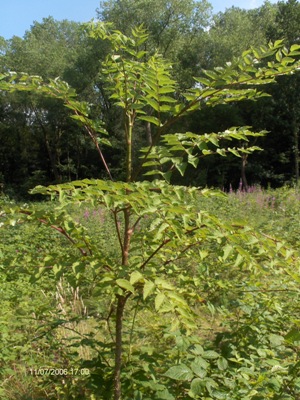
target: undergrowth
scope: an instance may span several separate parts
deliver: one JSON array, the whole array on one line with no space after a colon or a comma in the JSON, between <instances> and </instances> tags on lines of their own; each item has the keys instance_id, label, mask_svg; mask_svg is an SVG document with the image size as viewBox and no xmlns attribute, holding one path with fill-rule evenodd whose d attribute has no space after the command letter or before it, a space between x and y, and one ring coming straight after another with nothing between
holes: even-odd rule
<instances>
[{"instance_id":1,"label":"undergrowth","mask_svg":"<svg viewBox=\"0 0 300 400\"><path fill-rule=\"evenodd\" d=\"M298 282L291 282L291 278L274 273L256 277L250 272L234 268L216 269L214 265L217 249L210 245L199 250L203 253L203 263L186 265L192 278L202 281L198 297L190 300L198 328L189 336L174 319L172 332L169 327L168 314L157 314L154 305L144 303L142 298L133 299L127 311L130 323L125 326L126 337L123 382L125 399L141 399L138 388L144 387L145 399L226 399L225 393L230 393L231 399L264 399L296 399L300 394L299 365L297 361L300 339L298 332L299 299ZM1 322L0 395L3 400L74 399L108 399L112 389L110 371L113 360L111 346L114 339L108 314L111 305L94 283L95 276L88 273L79 285L72 287L62 275L58 285L52 275L53 264L43 272L37 282L32 283L30 269L39 269L38 260L50 254L69 258L74 250L66 240L42 224L22 224L3 228L0 249L0 297L2 308ZM246 224L268 236L282 239L295 247L299 244L300 218L300 195L293 189L264 190L255 187L250 193L238 192L215 198L199 198L199 209L213 212L226 223ZM93 208L87 204L69 210L75 219L100 239L99 244L107 254L113 254L117 245L109 215L101 208ZM68 371L68 375L40 375L46 368ZM44 211L52 208L52 202L39 204ZM1 199L2 205L8 205L8 199ZM182 282L187 288L191 281ZM15 259L16 269L11 268Z\"/></svg>"}]
</instances>

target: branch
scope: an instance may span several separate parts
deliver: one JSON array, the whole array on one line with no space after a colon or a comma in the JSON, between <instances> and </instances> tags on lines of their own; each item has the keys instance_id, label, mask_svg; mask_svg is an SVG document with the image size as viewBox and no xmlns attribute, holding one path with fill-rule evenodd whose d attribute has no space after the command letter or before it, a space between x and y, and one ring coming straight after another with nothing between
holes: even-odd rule
<instances>
[{"instance_id":1,"label":"branch","mask_svg":"<svg viewBox=\"0 0 300 400\"><path fill-rule=\"evenodd\" d=\"M141 270L143 270L150 260L162 249L165 245L171 241L170 237L169 239L164 240L159 246L146 260L147 261L144 261L140 267Z\"/></svg>"},{"instance_id":2,"label":"branch","mask_svg":"<svg viewBox=\"0 0 300 400\"><path fill-rule=\"evenodd\" d=\"M76 243L74 239L61 227L54 225L50 225L51 228L59 232L60 233L66 238L74 245L76 245ZM46 220L41 218L37 218L38 221L46 225L49 225L49 222ZM87 251L82 248L78 248L81 253L83 256L87 256L88 255ZM23 214L31 216L32 214L31 212L23 210L20 210L20 213ZM90 254L92 253L90 248L88 246L88 248Z\"/></svg>"},{"instance_id":3,"label":"branch","mask_svg":"<svg viewBox=\"0 0 300 400\"><path fill-rule=\"evenodd\" d=\"M132 227L132 231L134 232L137 226L142 218L142 216L140 216L140 218L139 216L135 222Z\"/></svg>"},{"instance_id":4,"label":"branch","mask_svg":"<svg viewBox=\"0 0 300 400\"><path fill-rule=\"evenodd\" d=\"M264 292L291 292L298 293L299 291L300 290L286 289L254 289L250 290L238 290L234 292L243 293L247 293Z\"/></svg>"},{"instance_id":5,"label":"branch","mask_svg":"<svg viewBox=\"0 0 300 400\"><path fill-rule=\"evenodd\" d=\"M119 228L119 224L117 218L117 212L119 211L113 210L114 220L117 233L117 235L120 246L122 254L123 254L124 249L121 236L120 230Z\"/></svg>"},{"instance_id":6,"label":"branch","mask_svg":"<svg viewBox=\"0 0 300 400\"><path fill-rule=\"evenodd\" d=\"M105 168L110 179L113 181L112 175L106 162L103 154L101 150L98 142L93 133L85 123L84 126L84 127L88 134L91 138L99 154ZM76 110L74 110L75 114L80 117L80 113Z\"/></svg>"},{"instance_id":7,"label":"branch","mask_svg":"<svg viewBox=\"0 0 300 400\"><path fill-rule=\"evenodd\" d=\"M201 97L201 92L199 95L195 94L195 98L191 100L179 111L169 119L158 129L153 141L149 147L148 150L141 161L136 171L135 176L135 180L142 169L142 166L147 159L153 147L157 145L163 133L173 125L180 118L187 112L194 111L193 108L196 104L201 102L203 100L207 100L218 94L224 90L233 88L237 86L250 85L254 86L258 83L255 82L260 79L264 79L268 80L271 79L275 80L279 76L295 71L295 66L291 65L288 70L283 72L277 71L273 71L272 75L266 77L264 69L263 71L258 70L259 74L258 76L252 76L248 77L241 81L237 80L229 83L225 83L220 87L215 88L208 86L204 88L204 96L205 94L205 90L212 89L216 89L207 96ZM211 82L214 84L215 80Z\"/></svg>"},{"instance_id":8,"label":"branch","mask_svg":"<svg viewBox=\"0 0 300 400\"><path fill-rule=\"evenodd\" d=\"M201 243L202 242L198 241L197 242L190 244L187 246L186 247L186 248L182 250L180 256L177 257L173 259L166 260L164 263L164 265L166 265L174 261L177 261L183 257L182 255L191 248Z\"/></svg>"},{"instance_id":9,"label":"branch","mask_svg":"<svg viewBox=\"0 0 300 400\"><path fill-rule=\"evenodd\" d=\"M145 260L139 268L143 270L148 263L162 248L172 240L172 238L167 238L169 239L165 239L151 255ZM186 235L188 235L196 230L201 229L201 228L207 226L205 225L201 225L200 227L196 227L190 230L185 232ZM191 244L191 245L187 246L190 247L195 244ZM188 248L186 248L184 251L188 250ZM199 242L195 243L196 244Z\"/></svg>"}]
</instances>

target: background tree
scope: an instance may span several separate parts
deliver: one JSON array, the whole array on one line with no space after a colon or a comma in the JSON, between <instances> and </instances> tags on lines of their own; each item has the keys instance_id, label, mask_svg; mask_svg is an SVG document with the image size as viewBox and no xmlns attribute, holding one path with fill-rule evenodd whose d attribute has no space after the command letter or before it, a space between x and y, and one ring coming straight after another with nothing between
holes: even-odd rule
<instances>
[{"instance_id":1,"label":"background tree","mask_svg":"<svg viewBox=\"0 0 300 400\"><path fill-rule=\"evenodd\" d=\"M295 181L297 186L299 182L299 153L300 101L299 97L300 83L300 77L299 73L292 76L288 76L282 77L279 81L279 86L270 88L270 92L273 98L271 110L271 115L267 117L270 128L277 141L275 154L279 157L272 163L275 174L282 174L281 185L284 180ZM285 3L281 1L277 5L277 12L274 26L267 31L267 37L273 40L276 35L280 35L284 39L287 46L292 43L300 43L300 5L298 1L289 0Z\"/></svg>"},{"instance_id":2,"label":"background tree","mask_svg":"<svg viewBox=\"0 0 300 400\"><path fill-rule=\"evenodd\" d=\"M2 173L4 182L14 188L22 195L26 194L29 187L33 187L37 182L35 178L50 182L63 181L82 176L99 174L99 168L98 159L94 149L84 137L84 132L68 120L66 111L61 102L51 99L46 99L36 95L27 93L17 94L1 94L3 117L0 133L2 140L2 152L8 156L3 157ZM1 72L10 71L20 72L29 70L32 75L47 76L53 78L62 77L76 88L81 97L100 105L104 111L99 74L100 65L99 60L105 56L105 47L102 42L89 40L85 35L79 23L64 21L59 22L50 17L45 19L40 23L35 22L23 39L15 37L3 43L3 50L0 59ZM13 151L21 146L23 156L17 165L15 160L18 158ZM11 146L12 142L16 145Z\"/></svg>"},{"instance_id":3,"label":"background tree","mask_svg":"<svg viewBox=\"0 0 300 400\"><path fill-rule=\"evenodd\" d=\"M197 1L193 0L180 1L176 0L169 1L165 0L161 1L157 0L145 1L122 0L120 1L110 0L100 2L100 7L98 10L98 18L102 21L113 22L115 27L125 33L130 34L133 27L142 24L149 33L149 42L147 42L147 51L153 52L157 51L174 63L175 76L179 82L184 87L189 87L192 75L186 73L189 71L194 73L199 71L199 54L204 54L205 50L205 46L204 42L206 36L205 31L209 27L212 8L210 3L206 0ZM194 56L199 50L197 63ZM201 51L199 44L202 40L202 46Z\"/></svg>"},{"instance_id":4,"label":"background tree","mask_svg":"<svg viewBox=\"0 0 300 400\"><path fill-rule=\"evenodd\" d=\"M225 119L235 117L241 124L253 126L257 129L269 129L269 133L266 137L257 139L257 143L265 150L260 154L256 154L242 161L242 167L238 166L236 160L225 160L222 166L213 163L208 167L212 174L222 179L214 184L227 187L231 184L237 187L241 177L244 182L244 187L247 187L247 181L264 185L280 186L287 182L291 182L298 177L299 144L298 109L298 73L290 77L286 76L278 79L278 86L271 85L267 90L273 97L269 99L262 99L256 103L234 104L223 113L219 107L215 109L215 114L207 119L199 114L199 130L204 119L212 122L211 130L215 130L214 121L219 121L219 116L223 114ZM242 47L255 46L259 43L266 44L271 40L275 40L279 37L285 38L287 44L298 43L299 33L299 3L293 1L285 3L271 4L267 2L260 8L246 11L234 7L216 15L209 31L207 44L210 54L207 58L212 66L227 61L238 54ZM197 123L195 118L192 122L193 126Z\"/></svg>"},{"instance_id":5,"label":"background tree","mask_svg":"<svg viewBox=\"0 0 300 400\"><path fill-rule=\"evenodd\" d=\"M230 8L213 16L209 31L210 49L210 57L211 67L222 64L241 54L243 50L254 46L265 45L269 42L266 33L269 26L273 26L275 20L276 6L266 2L262 7L252 10L246 10L235 7ZM278 35L276 39L282 36Z\"/></svg>"},{"instance_id":6,"label":"background tree","mask_svg":"<svg viewBox=\"0 0 300 400\"><path fill-rule=\"evenodd\" d=\"M238 56L244 49L253 46L266 45L269 40L266 36L267 28L274 25L276 10L276 6L266 2L262 7L252 10L245 10L235 7L228 9L213 16L207 37L206 48L206 68L211 68L229 61ZM204 170L209 171L210 178L207 183L228 189L232 184L235 188L239 187L241 180L246 191L249 183L261 182L260 171L255 160L259 157L255 154L251 159L245 154L240 161L231 156L218 161L218 164L212 160L203 160L204 164ZM208 131L216 131L227 122L231 125L246 125L253 126L257 129L267 129L264 124L259 126L253 117L254 112L256 105L251 102L242 103L232 104L229 106L218 106L213 109L205 110L200 112L193 117L192 126L194 130L198 124L198 128L196 131L203 132L203 127ZM256 103L258 109L262 103L262 99ZM201 176L199 176L201 184Z\"/></svg>"}]
</instances>

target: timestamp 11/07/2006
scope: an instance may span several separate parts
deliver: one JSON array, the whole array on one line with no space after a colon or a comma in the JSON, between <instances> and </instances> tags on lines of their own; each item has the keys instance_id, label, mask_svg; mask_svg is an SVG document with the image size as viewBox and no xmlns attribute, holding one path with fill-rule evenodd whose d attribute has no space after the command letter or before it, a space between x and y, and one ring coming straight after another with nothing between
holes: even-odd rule
<instances>
[{"instance_id":1,"label":"timestamp 11/07/2006","mask_svg":"<svg viewBox=\"0 0 300 400\"><path fill-rule=\"evenodd\" d=\"M67 375L76 376L81 376L88 375L91 373L90 372L88 368L71 368L67 369L61 368L29 368L28 371L30 375L39 376L53 375L56 376L69 376Z\"/></svg>"}]
</instances>

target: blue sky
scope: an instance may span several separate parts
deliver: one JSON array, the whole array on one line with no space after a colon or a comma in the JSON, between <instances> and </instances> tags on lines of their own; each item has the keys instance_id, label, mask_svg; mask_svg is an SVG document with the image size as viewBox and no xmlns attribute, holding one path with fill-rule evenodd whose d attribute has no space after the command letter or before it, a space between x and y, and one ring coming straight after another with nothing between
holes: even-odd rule
<instances>
[{"instance_id":1,"label":"blue sky","mask_svg":"<svg viewBox=\"0 0 300 400\"><path fill-rule=\"evenodd\" d=\"M81 22L86 22L96 17L96 10L99 6L101 0L2 0L0 10L0 35L7 39L15 35L23 37L25 31L30 29L33 21L41 22L43 18L50 16L57 20L66 19ZM220 11L224 11L232 6L236 6L242 8L253 8L261 6L265 0L209 0L214 8L214 13ZM272 3L276 3L278 0L271 0Z\"/></svg>"}]
</instances>

